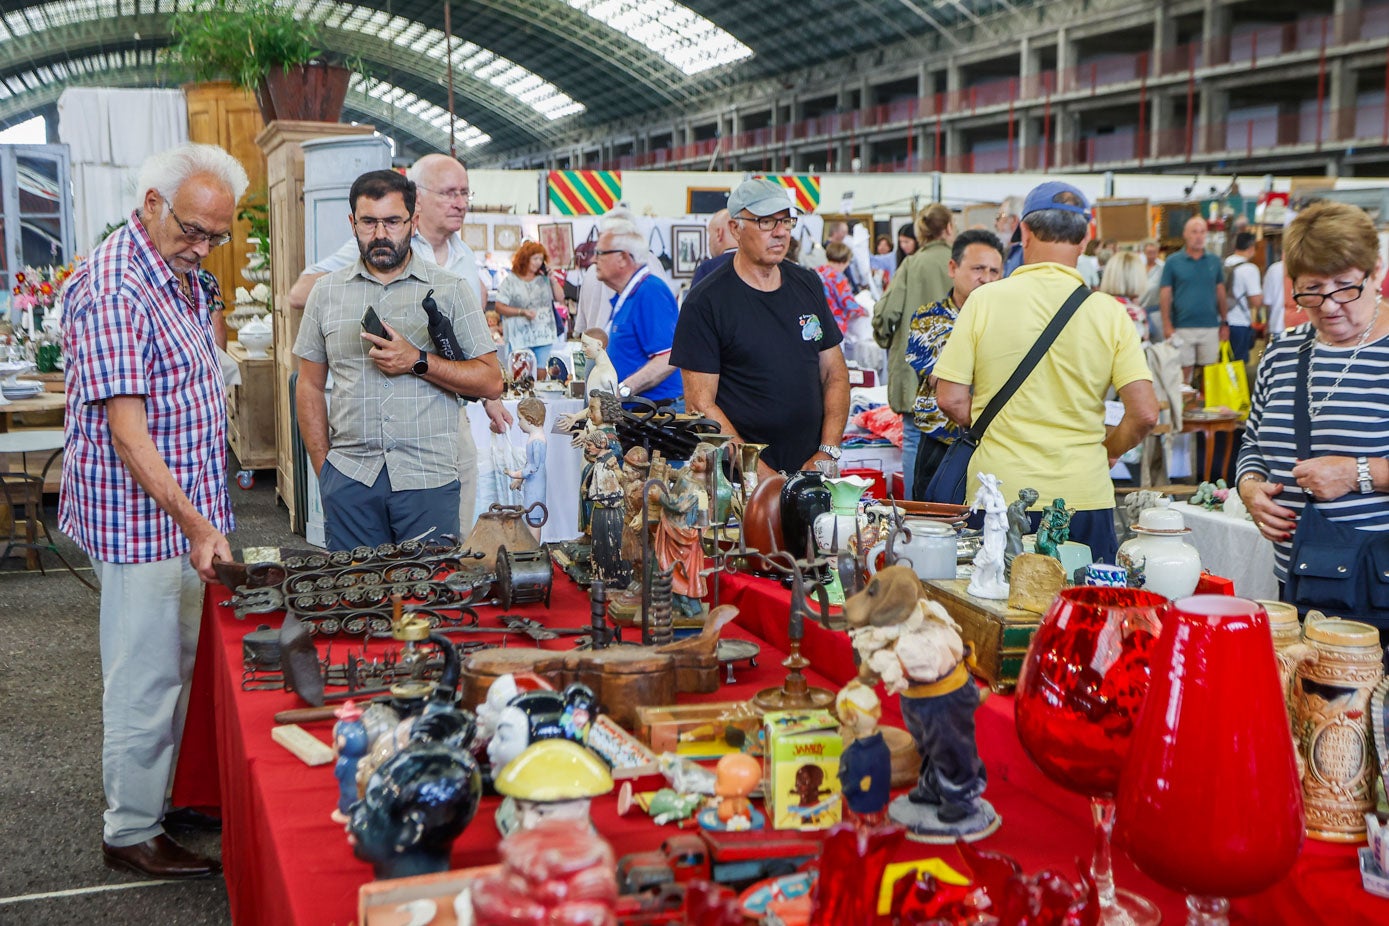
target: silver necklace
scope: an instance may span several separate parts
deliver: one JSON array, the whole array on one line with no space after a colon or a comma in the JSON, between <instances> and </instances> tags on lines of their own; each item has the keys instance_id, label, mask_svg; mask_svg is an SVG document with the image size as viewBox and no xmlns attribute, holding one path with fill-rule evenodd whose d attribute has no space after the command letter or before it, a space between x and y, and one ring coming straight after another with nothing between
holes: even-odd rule
<instances>
[{"instance_id":1,"label":"silver necklace","mask_svg":"<svg viewBox=\"0 0 1389 926\"><path fill-rule=\"evenodd\" d=\"M1377 302L1375 311L1369 323L1363 331L1358 340L1352 353L1343 366L1336 378L1320 400L1311 402L1310 414L1312 418L1316 418L1326 403L1339 387L1358 356L1359 352L1366 342L1370 333L1375 327L1379 314L1381 303ZM1320 337L1314 340L1314 355L1316 346L1321 344Z\"/></svg>"}]
</instances>

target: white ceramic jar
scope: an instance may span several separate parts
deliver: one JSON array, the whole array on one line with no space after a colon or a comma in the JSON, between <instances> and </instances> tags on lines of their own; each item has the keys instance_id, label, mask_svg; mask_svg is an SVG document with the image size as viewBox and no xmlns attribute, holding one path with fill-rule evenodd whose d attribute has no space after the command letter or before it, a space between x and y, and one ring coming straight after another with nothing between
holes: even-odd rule
<instances>
[{"instance_id":1,"label":"white ceramic jar","mask_svg":"<svg viewBox=\"0 0 1389 926\"><path fill-rule=\"evenodd\" d=\"M256 318L242 326L238 333L238 340L246 350L249 358L256 359L264 359L268 356L267 351L273 340L273 331L263 318Z\"/></svg>"},{"instance_id":2,"label":"white ceramic jar","mask_svg":"<svg viewBox=\"0 0 1389 926\"><path fill-rule=\"evenodd\" d=\"M1140 512L1139 525L1134 528L1136 536L1120 546L1117 555L1118 564L1129 570L1131 575L1140 570L1143 576L1143 587L1171 599L1186 597L1193 593L1199 581L1201 566L1199 551L1184 539L1191 529L1185 527L1181 513L1174 508L1159 506Z\"/></svg>"}]
</instances>

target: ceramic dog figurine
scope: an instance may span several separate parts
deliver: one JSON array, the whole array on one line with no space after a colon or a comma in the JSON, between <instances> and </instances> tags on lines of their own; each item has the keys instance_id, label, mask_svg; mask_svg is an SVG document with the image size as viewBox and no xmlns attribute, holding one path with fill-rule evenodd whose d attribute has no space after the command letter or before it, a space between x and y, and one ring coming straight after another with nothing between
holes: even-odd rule
<instances>
[{"instance_id":1,"label":"ceramic dog figurine","mask_svg":"<svg viewBox=\"0 0 1389 926\"><path fill-rule=\"evenodd\" d=\"M903 719L923 760L917 784L909 794L891 802L889 818L907 827L913 839L930 842L953 842L957 837L972 841L995 831L1001 821L991 805L982 798L987 775L975 745L974 712L982 699L966 665L967 652L957 625L940 604L922 599L920 581L908 566L891 566L879 571L866 588L846 601L844 609L859 666L859 678L869 686L882 679L890 693L900 694Z\"/></svg>"}]
</instances>

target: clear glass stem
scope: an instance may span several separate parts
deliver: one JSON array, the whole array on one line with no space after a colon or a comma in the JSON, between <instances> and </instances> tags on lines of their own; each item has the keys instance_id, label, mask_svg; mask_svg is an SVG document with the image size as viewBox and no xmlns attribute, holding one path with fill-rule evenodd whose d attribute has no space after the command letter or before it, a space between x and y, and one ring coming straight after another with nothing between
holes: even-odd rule
<instances>
[{"instance_id":1,"label":"clear glass stem","mask_svg":"<svg viewBox=\"0 0 1389 926\"><path fill-rule=\"evenodd\" d=\"M1112 837L1116 808L1114 799L1107 797L1092 797L1090 802L1095 829L1091 873L1096 883L1100 905L1102 909L1115 907L1117 903L1112 864Z\"/></svg>"},{"instance_id":2,"label":"clear glass stem","mask_svg":"<svg viewBox=\"0 0 1389 926\"><path fill-rule=\"evenodd\" d=\"M1188 895L1186 903L1188 911L1186 926L1229 926L1229 899L1218 897L1207 897L1195 895Z\"/></svg>"}]
</instances>

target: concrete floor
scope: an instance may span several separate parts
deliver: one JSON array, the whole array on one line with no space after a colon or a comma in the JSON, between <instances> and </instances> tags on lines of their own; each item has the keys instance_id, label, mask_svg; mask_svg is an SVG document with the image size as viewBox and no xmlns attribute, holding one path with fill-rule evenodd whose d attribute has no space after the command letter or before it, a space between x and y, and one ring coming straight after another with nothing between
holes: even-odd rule
<instances>
[{"instance_id":1,"label":"concrete floor","mask_svg":"<svg viewBox=\"0 0 1389 926\"><path fill-rule=\"evenodd\" d=\"M102 728L97 594L80 583L50 555L43 556L48 574L24 572L22 558L0 562L0 926L91 923L230 924L225 887L221 878L189 882L150 882L105 868L100 851L103 800L100 759ZM275 500L273 472L261 472L252 490L230 489L238 528L229 539L234 547L304 543L288 530L288 512ZM220 851L217 834L196 834L180 838L191 848L214 856ZM55 530L54 535L64 555L90 579L86 557ZM47 521L56 524L56 497L48 497Z\"/></svg>"}]
</instances>

